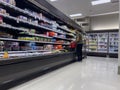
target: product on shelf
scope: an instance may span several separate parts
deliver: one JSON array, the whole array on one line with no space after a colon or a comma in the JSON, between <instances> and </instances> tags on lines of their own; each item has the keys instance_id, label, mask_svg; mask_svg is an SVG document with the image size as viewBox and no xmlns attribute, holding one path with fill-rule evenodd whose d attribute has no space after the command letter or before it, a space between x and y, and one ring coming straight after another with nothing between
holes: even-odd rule
<instances>
[{"instance_id":1,"label":"product on shelf","mask_svg":"<svg viewBox=\"0 0 120 90\"><path fill-rule=\"evenodd\" d=\"M4 17L0 16L0 24L3 24L3 18Z\"/></svg>"},{"instance_id":2,"label":"product on shelf","mask_svg":"<svg viewBox=\"0 0 120 90\"><path fill-rule=\"evenodd\" d=\"M4 42L2 41L0 41L0 51L3 51L4 49Z\"/></svg>"},{"instance_id":3,"label":"product on shelf","mask_svg":"<svg viewBox=\"0 0 120 90\"><path fill-rule=\"evenodd\" d=\"M1 0L12 5L16 6L16 4L15 0Z\"/></svg>"},{"instance_id":4,"label":"product on shelf","mask_svg":"<svg viewBox=\"0 0 120 90\"><path fill-rule=\"evenodd\" d=\"M53 49L53 45L44 45L44 50L52 51Z\"/></svg>"},{"instance_id":5,"label":"product on shelf","mask_svg":"<svg viewBox=\"0 0 120 90\"><path fill-rule=\"evenodd\" d=\"M66 38L66 35L58 35L59 38Z\"/></svg>"},{"instance_id":6,"label":"product on shelf","mask_svg":"<svg viewBox=\"0 0 120 90\"><path fill-rule=\"evenodd\" d=\"M19 17L18 15L18 18L26 21L28 20L28 18L24 16L20 15Z\"/></svg>"},{"instance_id":7,"label":"product on shelf","mask_svg":"<svg viewBox=\"0 0 120 90\"><path fill-rule=\"evenodd\" d=\"M40 41L47 42L51 42L52 40L48 38L38 37L18 37L19 40L23 40L36 41Z\"/></svg>"},{"instance_id":8,"label":"product on shelf","mask_svg":"<svg viewBox=\"0 0 120 90\"><path fill-rule=\"evenodd\" d=\"M57 45L56 44L55 49L63 49L63 46L61 45Z\"/></svg>"},{"instance_id":9,"label":"product on shelf","mask_svg":"<svg viewBox=\"0 0 120 90\"><path fill-rule=\"evenodd\" d=\"M38 13L26 8L25 7L25 11L29 13L31 15L35 17L35 19L38 19L48 24L51 24L51 20L46 17L41 13Z\"/></svg>"},{"instance_id":10,"label":"product on shelf","mask_svg":"<svg viewBox=\"0 0 120 90\"><path fill-rule=\"evenodd\" d=\"M58 40L54 43L64 44L64 40Z\"/></svg>"},{"instance_id":11,"label":"product on shelf","mask_svg":"<svg viewBox=\"0 0 120 90\"><path fill-rule=\"evenodd\" d=\"M7 51L5 51L3 57L5 59L9 58L9 55Z\"/></svg>"},{"instance_id":12,"label":"product on shelf","mask_svg":"<svg viewBox=\"0 0 120 90\"><path fill-rule=\"evenodd\" d=\"M36 30L35 29L31 29L30 28L29 33L31 33L35 34L36 32Z\"/></svg>"},{"instance_id":13,"label":"product on shelf","mask_svg":"<svg viewBox=\"0 0 120 90\"><path fill-rule=\"evenodd\" d=\"M32 42L31 43L27 43L28 50L36 50L37 46L36 48L36 43Z\"/></svg>"},{"instance_id":14,"label":"product on shelf","mask_svg":"<svg viewBox=\"0 0 120 90\"><path fill-rule=\"evenodd\" d=\"M60 26L60 27L66 30L70 31L68 27L65 25L64 25Z\"/></svg>"},{"instance_id":15,"label":"product on shelf","mask_svg":"<svg viewBox=\"0 0 120 90\"><path fill-rule=\"evenodd\" d=\"M3 38L13 38L13 35L3 32L0 32L0 37Z\"/></svg>"},{"instance_id":16,"label":"product on shelf","mask_svg":"<svg viewBox=\"0 0 120 90\"><path fill-rule=\"evenodd\" d=\"M35 41L35 37L18 37L19 40L26 40Z\"/></svg>"},{"instance_id":17,"label":"product on shelf","mask_svg":"<svg viewBox=\"0 0 120 90\"><path fill-rule=\"evenodd\" d=\"M1 8L0 9L0 13L2 14L6 14L7 13L5 9Z\"/></svg>"},{"instance_id":18,"label":"product on shelf","mask_svg":"<svg viewBox=\"0 0 120 90\"><path fill-rule=\"evenodd\" d=\"M53 30L54 29L57 29L58 23L57 25L56 21L51 21L52 25Z\"/></svg>"},{"instance_id":19,"label":"product on shelf","mask_svg":"<svg viewBox=\"0 0 120 90\"><path fill-rule=\"evenodd\" d=\"M61 33L62 33L66 34L67 33L60 29L53 29L55 30Z\"/></svg>"},{"instance_id":20,"label":"product on shelf","mask_svg":"<svg viewBox=\"0 0 120 90\"><path fill-rule=\"evenodd\" d=\"M52 37L57 36L57 33L53 32L48 32L49 36Z\"/></svg>"}]
</instances>

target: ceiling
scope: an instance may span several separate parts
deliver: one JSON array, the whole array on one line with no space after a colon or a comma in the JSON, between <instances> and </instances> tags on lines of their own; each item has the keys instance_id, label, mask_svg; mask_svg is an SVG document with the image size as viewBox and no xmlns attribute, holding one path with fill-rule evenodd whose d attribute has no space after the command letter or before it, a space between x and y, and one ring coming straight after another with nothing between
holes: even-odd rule
<instances>
[{"instance_id":1,"label":"ceiling","mask_svg":"<svg viewBox=\"0 0 120 90\"><path fill-rule=\"evenodd\" d=\"M94 1L92 0L59 0L54 2L50 2L50 0L45 0L47 1L61 11L68 16L72 14L81 13L82 13L83 16L82 17L90 16L100 14L114 12L119 11L119 3L118 1L120 0L113 0L111 1L113 2L104 4L93 6L91 5L91 1Z\"/></svg>"}]
</instances>

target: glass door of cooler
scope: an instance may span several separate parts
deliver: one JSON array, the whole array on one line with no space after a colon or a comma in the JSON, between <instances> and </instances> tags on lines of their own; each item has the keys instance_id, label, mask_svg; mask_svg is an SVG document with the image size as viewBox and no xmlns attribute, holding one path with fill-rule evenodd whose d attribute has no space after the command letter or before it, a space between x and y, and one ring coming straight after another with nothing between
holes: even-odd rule
<instances>
[{"instance_id":1,"label":"glass door of cooler","mask_svg":"<svg viewBox=\"0 0 120 90\"><path fill-rule=\"evenodd\" d=\"M118 41L119 37L118 32L110 32L109 35L109 53L118 53Z\"/></svg>"},{"instance_id":2,"label":"glass door of cooler","mask_svg":"<svg viewBox=\"0 0 120 90\"><path fill-rule=\"evenodd\" d=\"M108 52L108 33L99 33L98 36L98 52L99 52L103 53L101 52L106 53Z\"/></svg>"},{"instance_id":3,"label":"glass door of cooler","mask_svg":"<svg viewBox=\"0 0 120 90\"><path fill-rule=\"evenodd\" d=\"M89 52L97 52L97 33L90 33L88 34L89 42L88 40L89 44Z\"/></svg>"}]
</instances>

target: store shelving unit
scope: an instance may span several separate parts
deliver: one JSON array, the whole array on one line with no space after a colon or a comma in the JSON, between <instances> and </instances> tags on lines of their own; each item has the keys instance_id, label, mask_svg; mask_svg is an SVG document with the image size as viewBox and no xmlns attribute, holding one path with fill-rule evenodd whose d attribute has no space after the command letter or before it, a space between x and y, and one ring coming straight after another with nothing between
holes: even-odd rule
<instances>
[{"instance_id":1,"label":"store shelving unit","mask_svg":"<svg viewBox=\"0 0 120 90\"><path fill-rule=\"evenodd\" d=\"M118 34L118 30L106 30L102 31L99 30L95 31L87 32L88 36L87 34L88 38L87 37L88 41L87 43L88 46L87 51L88 55L97 56L102 56L107 57L105 56L110 57L118 57L118 38L119 38ZM91 41L92 42L95 42L93 43L92 44L91 46ZM91 50L91 47L95 49Z\"/></svg>"},{"instance_id":2,"label":"store shelving unit","mask_svg":"<svg viewBox=\"0 0 120 90\"><path fill-rule=\"evenodd\" d=\"M14 83L15 84L14 82L21 79L21 78L26 77L29 75L47 70L56 66L58 66L69 63L74 61L74 52L67 52L63 49L69 47L70 42L75 38L75 34L72 30L78 30L83 34L86 32L82 31L81 27L61 12L52 6L47 2L44 0L14 0L17 1L13 3L9 2L11 0L3 1L5 0L0 0L0 52L0 70L3 74L0 74L0 88L4 90L5 89L11 87L10 85ZM58 53L51 51L56 49L56 46L59 46L63 48ZM6 59L6 55L7 53L7 57ZM12 79L11 81L11 77L12 75ZM64 56L64 61L63 59Z\"/></svg>"},{"instance_id":3,"label":"store shelving unit","mask_svg":"<svg viewBox=\"0 0 120 90\"><path fill-rule=\"evenodd\" d=\"M59 26L55 29L56 30L47 27L36 24L35 23L20 19L16 17L9 15L7 15L0 13L0 17L1 16L6 19L12 20L18 23L19 25L19 23L26 24L30 26L31 26L35 27L39 29L43 29L49 31L53 31L59 34L61 34L70 36L72 36L66 33L72 33L71 31L64 29ZM3 1L0 1L0 4L8 8L12 8L11 9L23 14L23 15L26 14L28 16L33 17L33 18L41 21L41 20L48 23L52 23L50 22L48 22L48 21L44 19L44 20L41 18L37 16L33 15L29 12L25 10L19 8ZM53 38L51 37L49 37L44 35L29 33L26 29L25 29L13 26L9 24L4 24L6 25L2 24L1 23L0 27L7 28L14 30L20 31L23 32L28 32L26 35L31 36L41 37L48 38ZM47 41L37 41L23 40L14 39L10 38L12 39L4 38L0 38L0 40L7 41L7 40L9 41L24 42L33 42L38 43L51 44L55 45L54 44L56 45L59 44L66 45L70 45L66 43L61 44L63 43L45 42ZM71 39L57 37L53 37L54 38L67 41L71 41ZM57 28L61 29L61 31L63 30L64 32L65 33L61 32L60 33L57 29Z\"/></svg>"}]
</instances>

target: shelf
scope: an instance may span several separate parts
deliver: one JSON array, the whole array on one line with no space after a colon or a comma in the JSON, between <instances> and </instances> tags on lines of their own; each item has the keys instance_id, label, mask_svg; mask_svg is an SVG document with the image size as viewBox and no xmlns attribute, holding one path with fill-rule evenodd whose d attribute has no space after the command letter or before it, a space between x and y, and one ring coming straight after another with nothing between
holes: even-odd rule
<instances>
[{"instance_id":1,"label":"shelf","mask_svg":"<svg viewBox=\"0 0 120 90\"><path fill-rule=\"evenodd\" d=\"M97 53L99 51L87 51L90 52Z\"/></svg>"},{"instance_id":2,"label":"shelf","mask_svg":"<svg viewBox=\"0 0 120 90\"><path fill-rule=\"evenodd\" d=\"M9 54L16 53L22 53L35 52L48 52L48 50L29 50L25 51L8 51ZM0 54L4 54L4 52L0 52Z\"/></svg>"},{"instance_id":3,"label":"shelf","mask_svg":"<svg viewBox=\"0 0 120 90\"><path fill-rule=\"evenodd\" d=\"M7 28L20 31L27 32L27 30L25 29L14 27L7 24L6 25L0 24L0 27ZM56 38L69 41L73 41L70 39L57 37L50 37L43 35L36 34L28 33L29 34L25 33L28 35L40 37L51 38Z\"/></svg>"},{"instance_id":4,"label":"shelf","mask_svg":"<svg viewBox=\"0 0 120 90\"><path fill-rule=\"evenodd\" d=\"M63 28L59 26L58 27L58 28L70 33L74 34L76 33L71 32L71 31Z\"/></svg>"},{"instance_id":5,"label":"shelf","mask_svg":"<svg viewBox=\"0 0 120 90\"><path fill-rule=\"evenodd\" d=\"M35 19L41 20L50 24L52 24L46 20L39 18L41 17L35 16L32 14L26 11L15 6L3 1L0 1L0 5L1 4L10 8L14 10L27 15Z\"/></svg>"},{"instance_id":6,"label":"shelf","mask_svg":"<svg viewBox=\"0 0 120 90\"><path fill-rule=\"evenodd\" d=\"M29 33L28 35L40 37L48 38L52 38L53 37L49 37L44 35L35 34Z\"/></svg>"},{"instance_id":7,"label":"shelf","mask_svg":"<svg viewBox=\"0 0 120 90\"><path fill-rule=\"evenodd\" d=\"M35 16L32 14L26 11L15 6L10 4L3 1L0 1L0 5L1 4L8 7L13 9L14 10L27 15L34 18L35 19L37 19L41 21L41 20L50 24L52 24L46 20L39 18L41 17ZM72 33L72 32L63 28L59 26L57 27L67 32ZM11 18L13 17L10 18L15 20L15 18ZM63 34L62 32L61 34ZM75 34L74 32L73 34ZM58 33L59 33L59 32L58 31Z\"/></svg>"},{"instance_id":8,"label":"shelf","mask_svg":"<svg viewBox=\"0 0 120 90\"><path fill-rule=\"evenodd\" d=\"M108 52L111 54L118 54L118 52Z\"/></svg>"},{"instance_id":9,"label":"shelf","mask_svg":"<svg viewBox=\"0 0 120 90\"><path fill-rule=\"evenodd\" d=\"M3 25L4 24L0 24L0 27L11 29L23 32L28 32L26 29L14 27L7 24ZM44 35L29 33L27 33L27 35L40 37L50 38L52 38Z\"/></svg>"},{"instance_id":10,"label":"shelf","mask_svg":"<svg viewBox=\"0 0 120 90\"><path fill-rule=\"evenodd\" d=\"M0 38L0 40L4 41L8 41L19 42L29 42L42 43L40 44L44 43L42 44L47 44L60 45L70 45L68 44L64 44L51 42L38 41L23 40L14 39L6 38Z\"/></svg>"},{"instance_id":11,"label":"shelf","mask_svg":"<svg viewBox=\"0 0 120 90\"><path fill-rule=\"evenodd\" d=\"M53 42L48 42L40 41L36 41L24 40L13 39L7 38L0 38L0 40L6 41L10 41L21 42L31 42L40 43L44 43L53 44Z\"/></svg>"},{"instance_id":12,"label":"shelf","mask_svg":"<svg viewBox=\"0 0 120 90\"><path fill-rule=\"evenodd\" d=\"M52 37L54 38L64 40L69 41L73 41L70 39L64 38L56 37Z\"/></svg>"},{"instance_id":13,"label":"shelf","mask_svg":"<svg viewBox=\"0 0 120 90\"><path fill-rule=\"evenodd\" d=\"M27 21L20 19L19 19L15 17L10 16L3 14L0 13L0 16L3 16L5 18L11 19L16 21L17 23L21 22L35 27L40 28L51 31L61 34L63 34L63 35L65 34L52 29L39 25L37 25L33 23L31 23Z\"/></svg>"},{"instance_id":14,"label":"shelf","mask_svg":"<svg viewBox=\"0 0 120 90\"><path fill-rule=\"evenodd\" d=\"M65 34L68 36L75 37L75 35L72 35L68 33Z\"/></svg>"},{"instance_id":15,"label":"shelf","mask_svg":"<svg viewBox=\"0 0 120 90\"><path fill-rule=\"evenodd\" d=\"M107 53L107 51L98 51L98 53Z\"/></svg>"}]
</instances>

